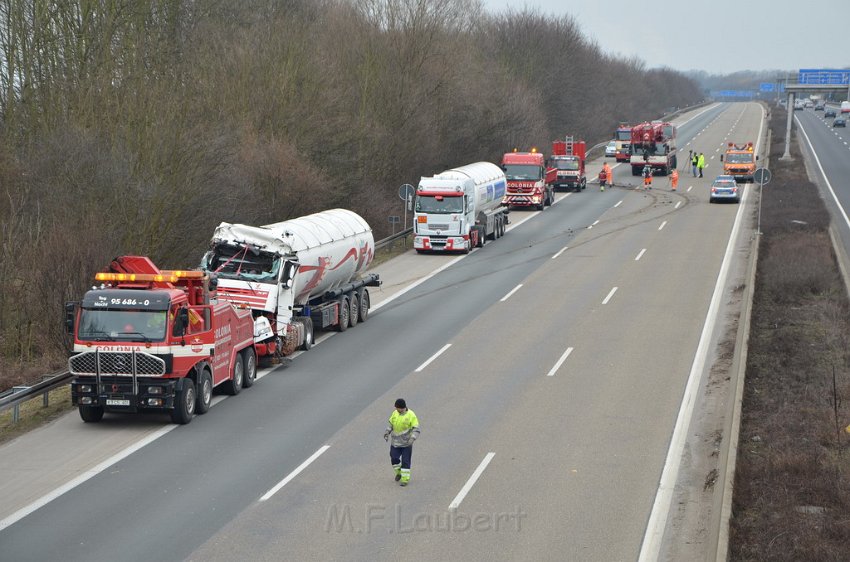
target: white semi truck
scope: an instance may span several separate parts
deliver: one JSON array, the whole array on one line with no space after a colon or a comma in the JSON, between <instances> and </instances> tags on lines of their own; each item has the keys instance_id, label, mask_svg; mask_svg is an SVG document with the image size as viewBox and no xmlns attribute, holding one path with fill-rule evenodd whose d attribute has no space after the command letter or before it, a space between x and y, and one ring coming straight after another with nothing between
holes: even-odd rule
<instances>
[{"instance_id":1,"label":"white semi truck","mask_svg":"<svg viewBox=\"0 0 850 562\"><path fill-rule=\"evenodd\" d=\"M414 248L420 253L427 251L458 251L467 253L474 247L482 247L487 239L494 240L504 235L508 222L508 208L502 206L502 200L505 195L507 183L503 172L497 165L487 162L479 162L445 171L432 177L422 177L416 191L414 226Z\"/></svg>"},{"instance_id":2,"label":"white semi truck","mask_svg":"<svg viewBox=\"0 0 850 562\"><path fill-rule=\"evenodd\" d=\"M370 304L368 287L378 287L381 282L377 274L363 274L374 257L374 241L371 229L363 218L348 209L334 209L282 222L258 227L239 224L222 223L216 229L211 242L211 249L203 258L201 267L216 277L217 298L252 309L254 318L254 341L259 356L288 355L298 349L309 350L314 340L314 328L343 331L368 318Z\"/></svg>"}]
</instances>

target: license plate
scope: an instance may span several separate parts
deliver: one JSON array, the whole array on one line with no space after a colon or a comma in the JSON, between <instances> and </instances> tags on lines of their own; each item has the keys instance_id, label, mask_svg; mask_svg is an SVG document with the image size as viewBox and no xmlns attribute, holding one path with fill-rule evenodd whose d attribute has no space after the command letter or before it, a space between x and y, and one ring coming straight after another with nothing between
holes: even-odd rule
<instances>
[{"instance_id":1,"label":"license plate","mask_svg":"<svg viewBox=\"0 0 850 562\"><path fill-rule=\"evenodd\" d=\"M130 400L128 399L107 399L106 401L106 405L109 406L129 406L130 404Z\"/></svg>"}]
</instances>

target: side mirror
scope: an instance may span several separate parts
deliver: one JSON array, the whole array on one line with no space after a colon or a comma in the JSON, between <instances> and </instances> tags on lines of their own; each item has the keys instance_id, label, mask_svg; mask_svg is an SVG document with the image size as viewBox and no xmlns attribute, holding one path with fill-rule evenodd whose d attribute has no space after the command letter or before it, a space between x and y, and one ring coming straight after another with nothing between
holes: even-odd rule
<instances>
[{"instance_id":1,"label":"side mirror","mask_svg":"<svg viewBox=\"0 0 850 562\"><path fill-rule=\"evenodd\" d=\"M67 334L73 334L75 329L76 312L77 304L76 302L65 302L65 326Z\"/></svg>"},{"instance_id":2,"label":"side mirror","mask_svg":"<svg viewBox=\"0 0 850 562\"><path fill-rule=\"evenodd\" d=\"M724 156L722 153L720 156L720 161L723 162Z\"/></svg>"},{"instance_id":3,"label":"side mirror","mask_svg":"<svg viewBox=\"0 0 850 562\"><path fill-rule=\"evenodd\" d=\"M285 261L280 281L281 285L285 288L291 288L293 285L294 278L300 266L300 263L293 261Z\"/></svg>"},{"instance_id":4,"label":"side mirror","mask_svg":"<svg viewBox=\"0 0 850 562\"><path fill-rule=\"evenodd\" d=\"M174 322L173 333L174 336L182 336L184 335L189 324L189 317L187 308L181 308L178 312Z\"/></svg>"},{"instance_id":5,"label":"side mirror","mask_svg":"<svg viewBox=\"0 0 850 562\"><path fill-rule=\"evenodd\" d=\"M757 162L759 160L759 156L757 155L755 159L756 159Z\"/></svg>"}]
</instances>

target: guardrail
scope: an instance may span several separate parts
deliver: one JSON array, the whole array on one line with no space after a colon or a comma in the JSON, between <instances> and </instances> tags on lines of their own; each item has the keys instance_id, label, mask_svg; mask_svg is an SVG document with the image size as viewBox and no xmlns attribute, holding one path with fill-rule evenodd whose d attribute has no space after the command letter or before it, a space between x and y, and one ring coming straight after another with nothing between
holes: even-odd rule
<instances>
[{"instance_id":1,"label":"guardrail","mask_svg":"<svg viewBox=\"0 0 850 562\"><path fill-rule=\"evenodd\" d=\"M36 397L41 393L43 396L43 407L49 406L49 392L66 384L71 380L72 376L70 372L66 371L52 374L44 375L42 381L31 386L16 386L10 389L0 393L0 413L12 408L13 410L12 422L19 422L19 408L20 404Z\"/></svg>"},{"instance_id":2,"label":"guardrail","mask_svg":"<svg viewBox=\"0 0 850 562\"><path fill-rule=\"evenodd\" d=\"M386 238L380 240L375 243L375 249L377 250L382 249L389 245L396 240L404 238L413 232L413 227L408 227L400 232L392 235Z\"/></svg>"}]
</instances>

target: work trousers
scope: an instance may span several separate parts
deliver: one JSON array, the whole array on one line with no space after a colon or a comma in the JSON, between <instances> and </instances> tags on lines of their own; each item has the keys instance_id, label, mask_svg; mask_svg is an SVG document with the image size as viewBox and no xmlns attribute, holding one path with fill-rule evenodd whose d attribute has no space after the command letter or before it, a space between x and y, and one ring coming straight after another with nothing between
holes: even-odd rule
<instances>
[{"instance_id":1,"label":"work trousers","mask_svg":"<svg viewBox=\"0 0 850 562\"><path fill-rule=\"evenodd\" d=\"M405 469L409 470L411 465L412 449L412 445L407 447L390 447L390 456L393 467L398 467L401 469Z\"/></svg>"}]
</instances>

